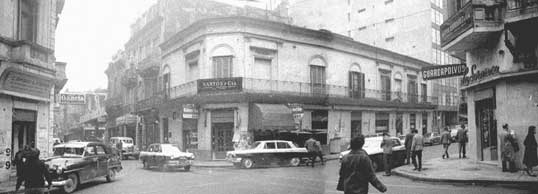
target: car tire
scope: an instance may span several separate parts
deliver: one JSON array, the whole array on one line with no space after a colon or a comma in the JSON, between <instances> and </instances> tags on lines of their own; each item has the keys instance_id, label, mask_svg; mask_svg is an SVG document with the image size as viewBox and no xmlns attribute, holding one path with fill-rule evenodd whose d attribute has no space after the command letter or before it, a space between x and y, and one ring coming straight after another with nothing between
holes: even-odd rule
<instances>
[{"instance_id":1,"label":"car tire","mask_svg":"<svg viewBox=\"0 0 538 194\"><path fill-rule=\"evenodd\" d=\"M116 170L112 168L110 169L108 169L108 174L107 172L106 180L107 182L111 182L115 180L116 178Z\"/></svg>"},{"instance_id":2,"label":"car tire","mask_svg":"<svg viewBox=\"0 0 538 194\"><path fill-rule=\"evenodd\" d=\"M186 171L190 171L191 166L189 165L190 166L185 166L184 169Z\"/></svg>"},{"instance_id":3,"label":"car tire","mask_svg":"<svg viewBox=\"0 0 538 194\"><path fill-rule=\"evenodd\" d=\"M253 163L252 159L248 158L246 158L242 160L242 164L244 168L249 169L253 167L254 167L254 161Z\"/></svg>"},{"instance_id":4,"label":"car tire","mask_svg":"<svg viewBox=\"0 0 538 194\"><path fill-rule=\"evenodd\" d=\"M148 163L144 160L142 163L143 163L143 168L145 169L149 169L150 167Z\"/></svg>"},{"instance_id":5,"label":"car tire","mask_svg":"<svg viewBox=\"0 0 538 194\"><path fill-rule=\"evenodd\" d=\"M291 158L289 162L290 166L296 167L299 166L300 162L301 164L301 159L298 157L295 157Z\"/></svg>"},{"instance_id":6,"label":"car tire","mask_svg":"<svg viewBox=\"0 0 538 194\"><path fill-rule=\"evenodd\" d=\"M79 179L77 174L73 173L68 175L67 174L67 179L70 180L71 180L71 184L67 184L62 187L63 192L66 193L72 193L77 190L79 183Z\"/></svg>"}]
</instances>

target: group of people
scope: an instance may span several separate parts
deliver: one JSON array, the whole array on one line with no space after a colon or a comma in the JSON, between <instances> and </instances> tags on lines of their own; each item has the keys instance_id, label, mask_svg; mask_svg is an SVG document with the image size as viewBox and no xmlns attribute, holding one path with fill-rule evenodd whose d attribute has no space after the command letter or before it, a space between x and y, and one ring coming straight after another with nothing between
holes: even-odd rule
<instances>
[{"instance_id":1,"label":"group of people","mask_svg":"<svg viewBox=\"0 0 538 194\"><path fill-rule=\"evenodd\" d=\"M501 142L500 141L501 148L502 170L504 172L517 172L515 164L517 152L520 150L516 135L514 130L509 129L509 124L505 124L502 126L503 130L499 135ZM537 176L533 172L532 168L538 165L538 156L537 147L538 147L535 136L536 130L536 126L529 126L527 135L523 143L525 147L523 159L523 163L526 167L525 170L529 176Z\"/></svg>"},{"instance_id":2,"label":"group of people","mask_svg":"<svg viewBox=\"0 0 538 194\"><path fill-rule=\"evenodd\" d=\"M50 175L48 169L43 161L39 160L40 151L36 148L34 143L33 142L31 146L26 144L23 149L18 151L15 155L13 163L16 167L16 173L17 177L16 186L16 191L18 191L24 182L25 190L30 191L37 189L45 188L45 184L44 180L47 180L49 189L50 189L52 180ZM40 193L37 190L36 193Z\"/></svg>"},{"instance_id":3,"label":"group of people","mask_svg":"<svg viewBox=\"0 0 538 194\"><path fill-rule=\"evenodd\" d=\"M441 135L441 138L440 142L443 146L443 154L441 158L446 159L450 158L448 151L449 146L451 145L452 141L458 143L458 146L459 158L467 158L466 155L466 145L468 142L468 130L464 127L466 126L462 124L460 130L459 128L454 139L453 141L452 138L449 130L448 127L445 127L444 130Z\"/></svg>"}]
</instances>

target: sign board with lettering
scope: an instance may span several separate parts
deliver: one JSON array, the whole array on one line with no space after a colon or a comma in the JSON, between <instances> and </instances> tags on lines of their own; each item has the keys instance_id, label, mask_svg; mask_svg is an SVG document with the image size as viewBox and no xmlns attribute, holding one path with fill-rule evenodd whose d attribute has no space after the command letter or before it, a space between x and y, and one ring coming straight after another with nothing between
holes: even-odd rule
<instances>
[{"instance_id":1,"label":"sign board with lettering","mask_svg":"<svg viewBox=\"0 0 538 194\"><path fill-rule=\"evenodd\" d=\"M452 64L448 65L430 66L421 69L422 78L425 80L430 80L444 78L457 76L461 76L467 74L468 70L466 64Z\"/></svg>"},{"instance_id":2,"label":"sign board with lettering","mask_svg":"<svg viewBox=\"0 0 538 194\"><path fill-rule=\"evenodd\" d=\"M50 99L51 90L52 86L52 80L47 79L44 77L27 73L23 73L15 71L8 71L2 78L3 82L2 87L3 90L29 95L45 99Z\"/></svg>"},{"instance_id":3,"label":"sign board with lettering","mask_svg":"<svg viewBox=\"0 0 538 194\"><path fill-rule=\"evenodd\" d=\"M241 91L242 89L242 80L241 76L236 78L228 78L206 79L202 79L198 80L198 93L209 92L230 91Z\"/></svg>"},{"instance_id":4,"label":"sign board with lettering","mask_svg":"<svg viewBox=\"0 0 538 194\"><path fill-rule=\"evenodd\" d=\"M478 82L489 77L496 75L500 73L500 67L498 66L493 66L479 70L477 70L477 66L478 65L474 64L471 67L471 71L470 69L471 75L469 76L464 76L462 80L461 81L461 85L463 86L467 86L473 83Z\"/></svg>"},{"instance_id":5,"label":"sign board with lettering","mask_svg":"<svg viewBox=\"0 0 538 194\"><path fill-rule=\"evenodd\" d=\"M82 104L86 104L86 99L84 94L66 93L61 93L60 96L60 104L78 104L78 105Z\"/></svg>"},{"instance_id":6,"label":"sign board with lettering","mask_svg":"<svg viewBox=\"0 0 538 194\"><path fill-rule=\"evenodd\" d=\"M183 104L182 107L183 109L182 114L183 112L182 117L188 119L198 119L199 117L199 112L197 108L194 104Z\"/></svg>"}]
</instances>

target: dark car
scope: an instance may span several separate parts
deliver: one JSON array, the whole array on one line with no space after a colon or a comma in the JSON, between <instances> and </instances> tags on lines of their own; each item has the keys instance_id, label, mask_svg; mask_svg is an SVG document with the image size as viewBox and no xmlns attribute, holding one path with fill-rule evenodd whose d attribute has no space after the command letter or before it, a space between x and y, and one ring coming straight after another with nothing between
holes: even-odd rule
<instances>
[{"instance_id":1,"label":"dark car","mask_svg":"<svg viewBox=\"0 0 538 194\"><path fill-rule=\"evenodd\" d=\"M44 160L46 165L48 165L50 173L53 179L52 186L61 188L65 193L73 193L78 187L81 184L89 182L97 178L104 177L109 182L113 181L116 177L116 173L122 170L121 162L116 154L114 154L111 148L102 143L96 142L67 142L69 143L59 144L53 147L54 155Z\"/></svg>"},{"instance_id":2,"label":"dark car","mask_svg":"<svg viewBox=\"0 0 538 194\"><path fill-rule=\"evenodd\" d=\"M304 148L298 148L294 143L290 141L276 140L268 140L266 141L258 141L253 144L250 149L234 151L227 152L227 160L231 161L236 167L251 168L255 166L261 166L273 164L296 166L298 166L303 160L309 156L307 150Z\"/></svg>"},{"instance_id":3,"label":"dark car","mask_svg":"<svg viewBox=\"0 0 538 194\"><path fill-rule=\"evenodd\" d=\"M437 132L433 132L431 133L426 133L424 136L424 143L425 145L429 145L440 144L441 142L441 137L439 133Z\"/></svg>"},{"instance_id":4,"label":"dark car","mask_svg":"<svg viewBox=\"0 0 538 194\"><path fill-rule=\"evenodd\" d=\"M189 171L195 157L193 153L186 152L182 152L177 145L171 144L151 144L146 151L140 152L139 160L142 161L144 169L147 169L153 166L156 166L162 169L172 167L183 168L187 171Z\"/></svg>"}]
</instances>

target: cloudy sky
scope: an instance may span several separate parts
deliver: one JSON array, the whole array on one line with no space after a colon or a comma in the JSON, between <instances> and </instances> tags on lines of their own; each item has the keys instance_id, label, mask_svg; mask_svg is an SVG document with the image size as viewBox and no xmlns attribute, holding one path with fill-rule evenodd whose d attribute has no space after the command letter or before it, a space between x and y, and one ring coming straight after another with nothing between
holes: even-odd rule
<instances>
[{"instance_id":1,"label":"cloudy sky","mask_svg":"<svg viewBox=\"0 0 538 194\"><path fill-rule=\"evenodd\" d=\"M139 16L152 5L156 3L156 0L68 0L65 4L56 32L56 55L57 61L67 62L68 66L66 71L69 81L63 89L71 91L85 91L107 87L107 79L104 72L113 55L126 43L130 35L130 25L134 23ZM247 3L248 5L264 8L267 2L268 5L270 0L258 0L261 2ZM236 5L244 5L246 1L230 0L216 0ZM279 0L271 0L274 7Z\"/></svg>"}]
</instances>

